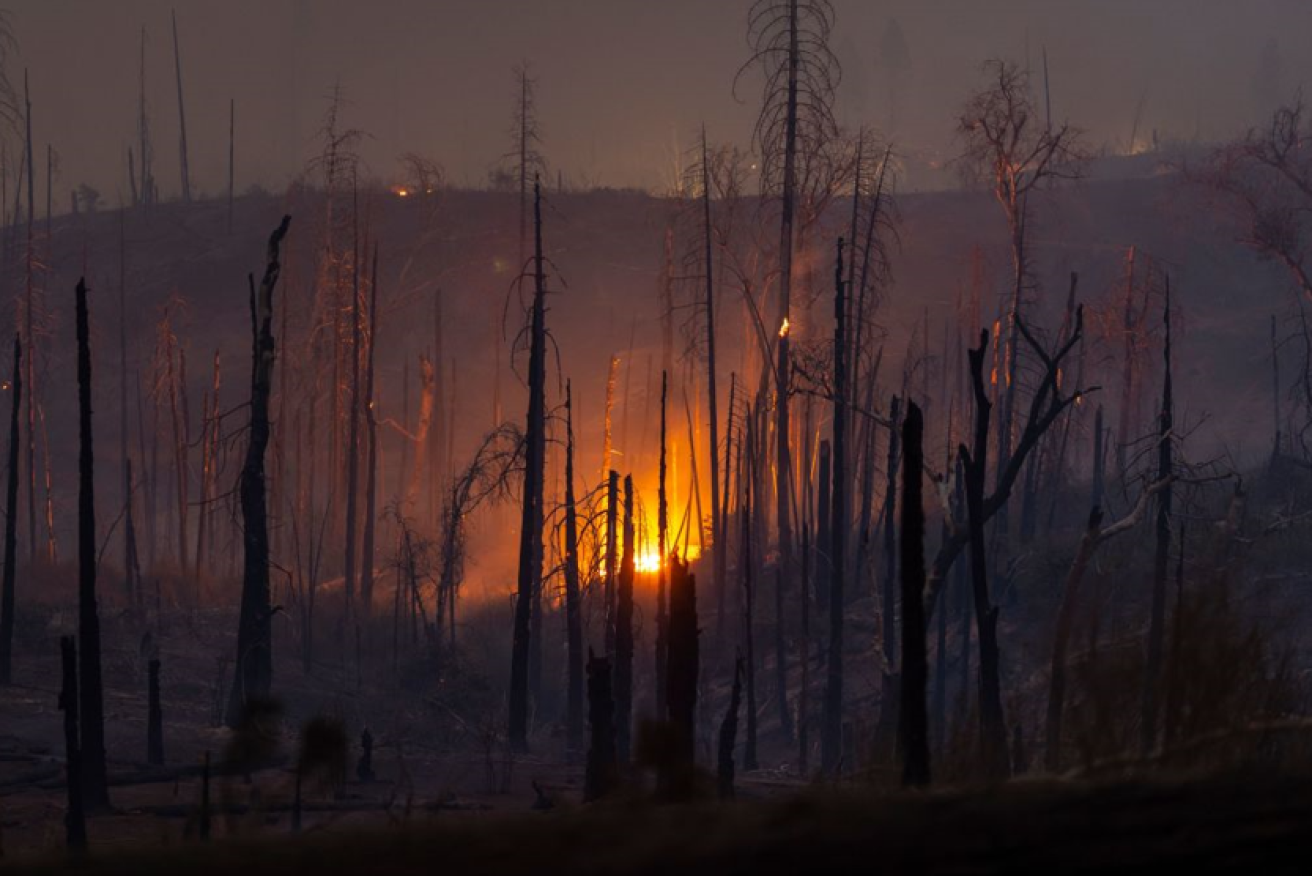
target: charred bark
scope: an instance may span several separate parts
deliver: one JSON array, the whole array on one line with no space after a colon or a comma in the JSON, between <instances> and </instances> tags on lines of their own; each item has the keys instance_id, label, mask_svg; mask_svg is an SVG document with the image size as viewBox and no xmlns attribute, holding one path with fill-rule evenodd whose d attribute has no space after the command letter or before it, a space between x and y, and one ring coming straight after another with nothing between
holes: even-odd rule
<instances>
[{"instance_id":1,"label":"charred bark","mask_svg":"<svg viewBox=\"0 0 1312 876\"><path fill-rule=\"evenodd\" d=\"M567 749L572 755L581 749L583 728L583 690L582 617L576 499L574 485L574 437L572 415L572 395L570 383L566 382L566 428L567 432L565 478L565 566L568 681L567 696Z\"/></svg>"},{"instance_id":2,"label":"charred bark","mask_svg":"<svg viewBox=\"0 0 1312 876\"><path fill-rule=\"evenodd\" d=\"M275 353L275 341L272 330L273 297L280 270L280 246L289 228L291 217L285 215L269 239L266 268L258 292L251 277L252 358L250 434L239 484L240 504L243 522L243 581L234 676L226 716L228 726L237 727L248 700L266 698L272 685L272 608L270 602L268 520L266 502L265 455L270 437L269 409Z\"/></svg>"},{"instance_id":3,"label":"charred bark","mask_svg":"<svg viewBox=\"0 0 1312 876\"><path fill-rule=\"evenodd\" d=\"M12 660L14 629L17 538L17 509L19 465L20 419L23 387L22 376L22 351L21 336L16 334L14 344L14 363L11 384L12 392L6 494L5 542L3 583L0 587L0 684L9 685L12 681Z\"/></svg>"},{"instance_id":4,"label":"charred bark","mask_svg":"<svg viewBox=\"0 0 1312 876\"><path fill-rule=\"evenodd\" d=\"M616 596L615 635L616 640L614 689L616 710L616 745L618 762L624 766L630 762L632 747L633 650L633 594L635 570L635 550L634 495L632 477L626 476L624 482L624 521L623 528L624 546Z\"/></svg>"},{"instance_id":5,"label":"charred bark","mask_svg":"<svg viewBox=\"0 0 1312 876\"><path fill-rule=\"evenodd\" d=\"M109 804L107 788L99 613L96 594L97 548L95 533L94 469L94 447L92 429L92 384L89 319L85 281L80 279L76 288L77 367L79 394L79 496L78 519L79 595L79 708L81 724L80 744L86 805L93 810L107 808Z\"/></svg>"},{"instance_id":6,"label":"charred bark","mask_svg":"<svg viewBox=\"0 0 1312 876\"><path fill-rule=\"evenodd\" d=\"M721 800L728 800L734 798L734 779L735 775L734 752L742 693L742 680L744 672L744 661L741 652L736 656L733 682L729 705L719 731L717 774L718 795Z\"/></svg>"},{"instance_id":7,"label":"charred bark","mask_svg":"<svg viewBox=\"0 0 1312 876\"><path fill-rule=\"evenodd\" d=\"M588 681L590 740L585 776L584 802L592 802L605 797L614 787L618 774L614 720L614 702L611 681L611 661L604 657L597 658L590 650L587 669Z\"/></svg>"},{"instance_id":8,"label":"charred bark","mask_svg":"<svg viewBox=\"0 0 1312 876\"><path fill-rule=\"evenodd\" d=\"M66 844L69 850L75 852L85 851L87 843L84 797L84 784L79 736L79 701L77 660L75 640L72 636L64 636L60 638L61 654L62 683L58 706L64 713L63 723L66 760L66 779L67 809L65 817Z\"/></svg>"},{"instance_id":9,"label":"charred bark","mask_svg":"<svg viewBox=\"0 0 1312 876\"><path fill-rule=\"evenodd\" d=\"M923 594L925 582L923 488L923 439L924 425L921 411L915 403L909 403L902 428L905 457L902 467L903 492L900 536L902 601L902 653L899 720L899 741L904 763L903 785L926 786L930 780L930 758L926 696L928 679L926 625L923 615Z\"/></svg>"}]
</instances>

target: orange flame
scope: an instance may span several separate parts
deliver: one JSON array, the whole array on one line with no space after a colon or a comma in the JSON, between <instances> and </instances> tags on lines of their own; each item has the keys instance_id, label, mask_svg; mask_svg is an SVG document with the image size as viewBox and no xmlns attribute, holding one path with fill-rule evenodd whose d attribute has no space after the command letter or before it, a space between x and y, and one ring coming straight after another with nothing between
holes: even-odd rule
<instances>
[{"instance_id":1,"label":"orange flame","mask_svg":"<svg viewBox=\"0 0 1312 876\"><path fill-rule=\"evenodd\" d=\"M779 330L779 337L784 338L788 336L790 332L790 323L789 318L785 317Z\"/></svg>"}]
</instances>

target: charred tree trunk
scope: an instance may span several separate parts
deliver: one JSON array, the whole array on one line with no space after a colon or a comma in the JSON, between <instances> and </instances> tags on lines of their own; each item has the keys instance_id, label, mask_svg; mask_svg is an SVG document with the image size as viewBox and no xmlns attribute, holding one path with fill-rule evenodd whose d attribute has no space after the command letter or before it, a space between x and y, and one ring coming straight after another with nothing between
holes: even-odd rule
<instances>
[{"instance_id":1,"label":"charred tree trunk","mask_svg":"<svg viewBox=\"0 0 1312 876\"><path fill-rule=\"evenodd\" d=\"M366 417L367 440L365 511L363 526L362 549L360 572L360 617L368 641L373 601L375 543L377 515L378 469L378 439L374 397L375 387L375 366L377 339L378 250L375 245L372 261L370 291L368 347L364 408Z\"/></svg>"},{"instance_id":2,"label":"charred tree trunk","mask_svg":"<svg viewBox=\"0 0 1312 876\"><path fill-rule=\"evenodd\" d=\"M64 713L63 723L66 758L66 777L67 809L65 817L66 843L69 850L75 852L85 851L87 843L84 797L84 783L79 736L79 700L77 658L75 641L72 636L64 636L60 638L61 653L62 683L58 706Z\"/></svg>"},{"instance_id":3,"label":"charred tree trunk","mask_svg":"<svg viewBox=\"0 0 1312 876\"><path fill-rule=\"evenodd\" d=\"M668 714L674 748L666 784L667 789L677 794L690 792L694 779L695 741L695 721L700 658L696 582L685 564L672 555L669 559L670 572L669 662L668 667Z\"/></svg>"},{"instance_id":4,"label":"charred tree trunk","mask_svg":"<svg viewBox=\"0 0 1312 876\"><path fill-rule=\"evenodd\" d=\"M583 726L583 669L581 604L577 520L577 509L574 485L574 435L572 425L572 395L570 383L566 382L566 427L567 433L565 475L565 563L568 682L567 697L567 750L573 755L581 749Z\"/></svg>"},{"instance_id":5,"label":"charred tree trunk","mask_svg":"<svg viewBox=\"0 0 1312 876\"><path fill-rule=\"evenodd\" d=\"M104 730L104 716L99 618L96 595L97 549L95 529L94 474L94 448L92 430L92 386L89 320L86 283L80 279L76 288L77 366L79 393L79 512L78 516L79 596L79 710L81 718L80 750L82 758L85 800L88 807L97 810L108 807Z\"/></svg>"},{"instance_id":6,"label":"charred tree trunk","mask_svg":"<svg viewBox=\"0 0 1312 876\"><path fill-rule=\"evenodd\" d=\"M179 148L180 152L181 194L183 202L188 204L191 202L185 110L180 57L180 48L177 29L176 12L172 17L172 30L175 60L175 69L178 101L180 132Z\"/></svg>"},{"instance_id":7,"label":"charred tree trunk","mask_svg":"<svg viewBox=\"0 0 1312 876\"><path fill-rule=\"evenodd\" d=\"M164 765L163 726L160 692L160 660L155 658L148 662L148 717L147 740L147 762L152 765Z\"/></svg>"},{"instance_id":8,"label":"charred tree trunk","mask_svg":"<svg viewBox=\"0 0 1312 876\"><path fill-rule=\"evenodd\" d=\"M667 709L668 614L667 609L668 556L668 505L666 485L667 467L666 447L667 435L667 408L668 374L662 371L659 449L658 495L658 509L657 532L659 565L657 577L655 659L656 709L657 716L665 716Z\"/></svg>"},{"instance_id":9,"label":"charred tree trunk","mask_svg":"<svg viewBox=\"0 0 1312 876\"><path fill-rule=\"evenodd\" d=\"M702 157L703 185L702 202L703 214L705 287L704 291L707 346L707 362L706 366L708 399L710 466L713 589L718 600L725 586L727 562L721 519L721 495L719 481L719 430L716 367L715 298L713 275L710 170L705 128L702 129Z\"/></svg>"},{"instance_id":10,"label":"charred tree trunk","mask_svg":"<svg viewBox=\"0 0 1312 876\"><path fill-rule=\"evenodd\" d=\"M517 595L515 607L509 700L509 739L512 747L522 751L528 748L529 662L532 605L541 586L543 545L542 538L545 443L545 391L546 373L545 281L542 232L540 183L534 182L534 275L535 287L532 311L529 376L529 404L526 427L526 450Z\"/></svg>"},{"instance_id":11,"label":"charred tree trunk","mask_svg":"<svg viewBox=\"0 0 1312 876\"><path fill-rule=\"evenodd\" d=\"M1158 728L1158 688L1161 680L1165 632L1165 603L1171 538L1172 490L1169 483L1173 465L1173 401L1171 347L1171 306L1170 279L1168 275L1166 282L1163 322L1165 338L1163 354L1164 367L1163 388L1159 425L1158 452L1158 481L1168 481L1158 497L1155 527L1156 534L1151 611L1146 651L1145 672L1142 695L1141 730L1141 750L1146 756L1155 748Z\"/></svg>"},{"instance_id":12,"label":"charred tree trunk","mask_svg":"<svg viewBox=\"0 0 1312 876\"><path fill-rule=\"evenodd\" d=\"M353 250L350 319L349 399L347 412L346 467L344 554L344 621L343 632L348 642L358 634L358 610L356 605L357 557L357 537L359 509L359 470L362 330L361 325L360 279L360 248L357 242Z\"/></svg>"},{"instance_id":13,"label":"charred tree trunk","mask_svg":"<svg viewBox=\"0 0 1312 876\"><path fill-rule=\"evenodd\" d=\"M1061 742L1066 683L1066 655L1073 627L1079 586L1100 539L1103 517L1101 509L1095 506L1091 511L1075 558L1066 580L1055 628L1051 661L1046 720L1045 770L1055 773L1061 768Z\"/></svg>"},{"instance_id":14,"label":"charred tree trunk","mask_svg":"<svg viewBox=\"0 0 1312 876\"><path fill-rule=\"evenodd\" d=\"M734 779L735 775L734 752L742 693L742 682L744 671L744 661L741 652L736 656L733 682L729 705L719 731L717 774L718 795L721 800L728 800L734 798Z\"/></svg>"},{"instance_id":15,"label":"charred tree trunk","mask_svg":"<svg viewBox=\"0 0 1312 876\"><path fill-rule=\"evenodd\" d=\"M926 695L928 678L926 630L923 599L925 585L923 487L923 417L916 403L909 403L902 429L905 457L902 467L903 477L902 522L900 538L903 627L899 722L900 747L904 762L903 785L926 786L930 780L930 760Z\"/></svg>"},{"instance_id":16,"label":"charred tree trunk","mask_svg":"<svg viewBox=\"0 0 1312 876\"><path fill-rule=\"evenodd\" d=\"M589 709L590 741L585 775L584 802L592 802L605 797L612 789L616 781L618 772L614 720L614 703L611 681L611 664L609 659L593 655L590 648L587 668Z\"/></svg>"},{"instance_id":17,"label":"charred tree trunk","mask_svg":"<svg viewBox=\"0 0 1312 876\"><path fill-rule=\"evenodd\" d=\"M624 483L624 545L616 598L616 622L615 675L614 684L616 713L616 744L618 761L623 766L630 762L631 750L633 679L633 596L635 569L635 548L634 495L632 477L626 475Z\"/></svg>"},{"instance_id":18,"label":"charred tree trunk","mask_svg":"<svg viewBox=\"0 0 1312 876\"><path fill-rule=\"evenodd\" d=\"M739 561L743 590L744 631L746 666L746 735L743 765L745 771L758 770L757 749L757 715L755 687L754 620L754 580L753 569L755 562L752 533L754 518L754 502L753 489L757 478L756 463L756 413L748 411L746 436L747 460L745 469L740 465L739 481L744 493L740 512L742 531Z\"/></svg>"},{"instance_id":19,"label":"charred tree trunk","mask_svg":"<svg viewBox=\"0 0 1312 876\"><path fill-rule=\"evenodd\" d=\"M21 335L16 335L14 343L14 363L11 381L12 392L6 493L5 544L2 588L0 586L0 684L8 686L12 681L12 660L14 629L17 534L17 508L19 465L20 415L23 388L22 375L22 352Z\"/></svg>"},{"instance_id":20,"label":"charred tree trunk","mask_svg":"<svg viewBox=\"0 0 1312 876\"><path fill-rule=\"evenodd\" d=\"M247 700L268 697L272 682L272 608L270 603L268 526L264 459L270 436L269 408L275 352L275 340L272 332L273 296L280 271L280 246L289 228L290 216L284 216L280 225L269 238L266 269L257 294L251 276L252 364L250 436L239 485L243 527L244 566L235 669L226 716L228 727L238 726Z\"/></svg>"},{"instance_id":21,"label":"charred tree trunk","mask_svg":"<svg viewBox=\"0 0 1312 876\"><path fill-rule=\"evenodd\" d=\"M605 581L604 594L604 640L605 654L609 660L614 658L616 645L616 594L620 564L619 551L620 547L619 528L619 474L610 470L607 476Z\"/></svg>"},{"instance_id":22,"label":"charred tree trunk","mask_svg":"<svg viewBox=\"0 0 1312 876\"><path fill-rule=\"evenodd\" d=\"M834 385L833 394L832 514L829 521L830 533L829 639L822 739L822 769L829 775L838 774L842 762L844 683L844 612L846 597L846 578L847 538L850 521L848 469L847 465L848 367L846 362L847 342L847 308L843 276L843 241L839 239L835 277L835 324L833 374Z\"/></svg>"},{"instance_id":23,"label":"charred tree trunk","mask_svg":"<svg viewBox=\"0 0 1312 876\"><path fill-rule=\"evenodd\" d=\"M999 655L997 632L998 609L991 604L988 587L985 533L984 489L987 465L989 419L992 407L987 395L983 373L985 356L989 346L989 333L985 329L980 335L980 347L969 351L970 368L975 402L974 450L960 449L965 476L973 596L979 640L979 705L982 759L985 772L991 778L1005 778L1009 772L1007 737L1001 701Z\"/></svg>"}]
</instances>

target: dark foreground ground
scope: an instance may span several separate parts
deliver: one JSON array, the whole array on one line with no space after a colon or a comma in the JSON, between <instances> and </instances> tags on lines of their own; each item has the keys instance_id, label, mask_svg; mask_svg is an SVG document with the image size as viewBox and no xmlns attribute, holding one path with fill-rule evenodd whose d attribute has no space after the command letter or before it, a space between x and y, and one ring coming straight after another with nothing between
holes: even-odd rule
<instances>
[{"instance_id":1,"label":"dark foreground ground","mask_svg":"<svg viewBox=\"0 0 1312 876\"><path fill-rule=\"evenodd\" d=\"M937 874L1146 872L1215 873L1306 873L1312 854L1312 777L1235 777L1090 785L1022 781L998 790L873 796L850 791L812 790L792 799L734 805L618 803L542 813L479 815L449 813L414 815L393 827L347 832L266 835L262 838L108 854L75 862L56 857L24 864L11 873L50 873L71 868L91 873L241 873L245 876L268 873L575 873L811 873L852 872Z\"/></svg>"}]
</instances>

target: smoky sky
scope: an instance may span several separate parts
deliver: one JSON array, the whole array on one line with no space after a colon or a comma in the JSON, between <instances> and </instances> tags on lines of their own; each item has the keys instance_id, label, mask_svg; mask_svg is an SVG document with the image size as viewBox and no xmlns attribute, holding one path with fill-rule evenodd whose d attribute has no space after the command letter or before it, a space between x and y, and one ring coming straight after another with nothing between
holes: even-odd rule
<instances>
[{"instance_id":1,"label":"smoky sky","mask_svg":"<svg viewBox=\"0 0 1312 876\"><path fill-rule=\"evenodd\" d=\"M127 194L126 153L136 134L141 29L146 29L145 76L158 182L165 198L178 192L178 117L169 11L178 16L193 185L212 194L226 187L228 104L236 100L237 189L253 184L279 189L305 167L333 85L340 83L347 100L344 123L367 133L360 149L372 173L385 180L397 174L397 155L409 151L440 161L452 183L479 186L509 147L514 65L527 61L538 82L538 109L550 171L577 185L665 189L702 123L713 141L749 144L761 79L749 71L734 90L735 75L749 54L745 33L747 0L192 0L7 0L16 45L7 74L20 89L25 67L30 75L36 149L51 144L59 157L56 202L82 181L97 187L111 204ZM837 112L846 126L868 125L892 135L902 151L935 160L955 155L952 121L987 58L1012 58L1038 73L1047 55L1053 114L1087 130L1094 147L1125 148L1137 117L1139 138L1219 140L1241 133L1312 78L1312 57L1302 50L1302 36L1312 32L1312 2L1287 0L835 0L834 49L844 68ZM904 63L892 63L888 53L891 21L901 31Z\"/></svg>"}]
</instances>

